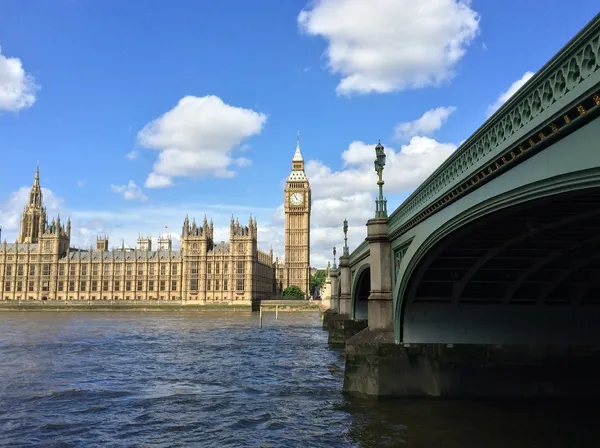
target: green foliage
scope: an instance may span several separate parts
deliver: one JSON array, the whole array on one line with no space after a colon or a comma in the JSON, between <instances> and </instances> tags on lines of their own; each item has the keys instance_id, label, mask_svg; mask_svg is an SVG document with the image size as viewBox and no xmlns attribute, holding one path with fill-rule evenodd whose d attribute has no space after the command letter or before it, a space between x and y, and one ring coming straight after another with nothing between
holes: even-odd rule
<instances>
[{"instance_id":1,"label":"green foliage","mask_svg":"<svg viewBox=\"0 0 600 448\"><path fill-rule=\"evenodd\" d=\"M304 298L305 293L299 288L293 285L288 287L283 290L282 295L285 298L295 299L299 299Z\"/></svg>"},{"instance_id":2,"label":"green foliage","mask_svg":"<svg viewBox=\"0 0 600 448\"><path fill-rule=\"evenodd\" d=\"M310 289L311 293L314 292L315 285L320 289L322 288L324 284L326 279L327 271L325 270L318 270L315 274L310 277Z\"/></svg>"}]
</instances>

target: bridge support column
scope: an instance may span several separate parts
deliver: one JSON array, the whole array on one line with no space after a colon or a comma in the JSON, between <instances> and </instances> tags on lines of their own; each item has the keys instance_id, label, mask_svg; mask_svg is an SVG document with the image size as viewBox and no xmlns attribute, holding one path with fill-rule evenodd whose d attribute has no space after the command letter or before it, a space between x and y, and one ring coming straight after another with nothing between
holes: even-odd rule
<instances>
[{"instance_id":1,"label":"bridge support column","mask_svg":"<svg viewBox=\"0 0 600 448\"><path fill-rule=\"evenodd\" d=\"M333 270L329 272L330 280L330 296L329 301L330 305L329 309L324 312L323 319L323 329L329 329L334 315L339 314L339 306L337 294L338 290L338 274L337 270Z\"/></svg>"},{"instance_id":2,"label":"bridge support column","mask_svg":"<svg viewBox=\"0 0 600 448\"><path fill-rule=\"evenodd\" d=\"M329 332L328 343L334 345L344 345L348 339L366 327L365 322L357 322L352 319L351 300L351 284L349 258L349 254L345 254L340 257L339 263L340 265L340 273L339 278L341 288L341 292L339 302L339 309L338 313L332 316L329 325Z\"/></svg>"},{"instance_id":3,"label":"bridge support column","mask_svg":"<svg viewBox=\"0 0 600 448\"><path fill-rule=\"evenodd\" d=\"M340 305L339 312L340 314L350 316L352 315L351 304L351 281L349 259L349 255L343 254L345 255L340 256L339 262L340 268L340 273L341 291L339 305Z\"/></svg>"},{"instance_id":4,"label":"bridge support column","mask_svg":"<svg viewBox=\"0 0 600 448\"><path fill-rule=\"evenodd\" d=\"M391 246L388 237L389 228L387 218L377 218L367 221L367 241L369 241L370 263L370 280L371 290L368 299L368 328L372 331L393 331L392 281L391 250Z\"/></svg>"},{"instance_id":5,"label":"bridge support column","mask_svg":"<svg viewBox=\"0 0 600 448\"><path fill-rule=\"evenodd\" d=\"M393 377L388 379L385 375L393 375L396 365L390 362L394 357L386 358L386 350L396 349L393 332L392 278L391 245L388 237L389 229L387 218L376 218L367 221L367 241L369 241L370 275L371 290L368 300L368 327L351 337L346 343L346 360L344 384L344 391L351 394L377 396L387 394L388 383Z\"/></svg>"}]
</instances>

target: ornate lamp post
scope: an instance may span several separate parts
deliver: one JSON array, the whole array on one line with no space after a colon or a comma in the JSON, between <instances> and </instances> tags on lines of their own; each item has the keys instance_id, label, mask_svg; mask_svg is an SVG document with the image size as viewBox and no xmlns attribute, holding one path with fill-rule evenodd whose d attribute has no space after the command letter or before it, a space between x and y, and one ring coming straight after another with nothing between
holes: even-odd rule
<instances>
[{"instance_id":1,"label":"ornate lamp post","mask_svg":"<svg viewBox=\"0 0 600 448\"><path fill-rule=\"evenodd\" d=\"M348 223L346 219L345 219L343 223L344 241L343 255L348 256L349 254L349 252L347 244L347 239Z\"/></svg>"},{"instance_id":2,"label":"ornate lamp post","mask_svg":"<svg viewBox=\"0 0 600 448\"><path fill-rule=\"evenodd\" d=\"M336 248L334 245L333 250L333 255L334 259L333 264L333 269L337 269L336 266Z\"/></svg>"},{"instance_id":3,"label":"ornate lamp post","mask_svg":"<svg viewBox=\"0 0 600 448\"><path fill-rule=\"evenodd\" d=\"M384 151L384 147L379 141L376 147L375 146L376 158L374 161L375 170L378 175L378 179L377 184L379 188L379 195L376 201L376 218L383 218L387 217L387 200L383 196L383 188L384 182L382 176L383 171L385 164L386 156Z\"/></svg>"}]
</instances>

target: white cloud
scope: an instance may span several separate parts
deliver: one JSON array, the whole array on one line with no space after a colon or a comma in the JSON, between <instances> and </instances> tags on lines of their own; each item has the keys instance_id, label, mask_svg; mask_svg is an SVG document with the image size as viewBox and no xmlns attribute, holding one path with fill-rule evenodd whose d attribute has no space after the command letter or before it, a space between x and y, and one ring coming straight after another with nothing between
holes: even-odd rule
<instances>
[{"instance_id":1,"label":"white cloud","mask_svg":"<svg viewBox=\"0 0 600 448\"><path fill-rule=\"evenodd\" d=\"M217 96L208 96L202 97L186 96L180 100L175 107L160 117L147 124L138 134L138 142L141 146L159 151L159 155L145 184L149 188L161 188L172 184L171 177L213 176L225 178L234 176L235 172L231 170L232 166L247 166L247 162L240 161L232 156L233 149L240 147L245 139L260 133L267 120L266 114L226 104Z\"/></svg>"},{"instance_id":2,"label":"white cloud","mask_svg":"<svg viewBox=\"0 0 600 448\"><path fill-rule=\"evenodd\" d=\"M419 118L413 121L400 123L395 127L395 137L399 140L404 140L417 135L430 135L439 130L449 117L456 109L455 107L439 107L437 108L428 110Z\"/></svg>"},{"instance_id":3,"label":"white cloud","mask_svg":"<svg viewBox=\"0 0 600 448\"><path fill-rule=\"evenodd\" d=\"M251 165L252 163L253 162L249 159L244 157L235 158L233 162L236 163L234 164L240 167L247 167Z\"/></svg>"},{"instance_id":4,"label":"white cloud","mask_svg":"<svg viewBox=\"0 0 600 448\"><path fill-rule=\"evenodd\" d=\"M134 150L133 150L126 154L126 158L130 159L128 160L133 160L137 159L138 155L138 152Z\"/></svg>"},{"instance_id":5,"label":"white cloud","mask_svg":"<svg viewBox=\"0 0 600 448\"><path fill-rule=\"evenodd\" d=\"M78 180L77 182L77 186L81 188L82 187L85 185L85 180Z\"/></svg>"},{"instance_id":6,"label":"white cloud","mask_svg":"<svg viewBox=\"0 0 600 448\"><path fill-rule=\"evenodd\" d=\"M145 201L149 198L144 194L142 190L133 180L129 180L128 184L124 185L110 185L111 191L122 195L125 200L138 200Z\"/></svg>"},{"instance_id":7,"label":"white cloud","mask_svg":"<svg viewBox=\"0 0 600 448\"><path fill-rule=\"evenodd\" d=\"M329 45L325 53L331 73L341 74L341 80L337 87L337 93L343 95L354 93L364 94L373 92L384 93L439 84L453 77L453 69L466 52L466 48L477 34L479 26L479 15L470 8L470 0L315 0L298 15L298 25L303 32L324 37Z\"/></svg>"},{"instance_id":8,"label":"white cloud","mask_svg":"<svg viewBox=\"0 0 600 448\"><path fill-rule=\"evenodd\" d=\"M36 100L35 94L38 87L35 83L34 78L24 70L21 60L15 57L9 57L2 55L0 47L0 110L15 112L31 107Z\"/></svg>"},{"instance_id":9,"label":"white cloud","mask_svg":"<svg viewBox=\"0 0 600 448\"><path fill-rule=\"evenodd\" d=\"M342 197L351 192L375 192L377 176L374 170L373 161L375 157L374 144L367 144L359 141L351 142L349 147L342 155L345 169L334 171L328 166L319 161L312 160L307 163L307 172L311 185L314 197ZM431 138L422 136L415 136L397 151L390 147L386 148L386 165L384 173L385 187L386 193L400 193L413 189L421 182L456 149L456 145L449 143L441 143Z\"/></svg>"},{"instance_id":10,"label":"white cloud","mask_svg":"<svg viewBox=\"0 0 600 448\"><path fill-rule=\"evenodd\" d=\"M154 173L150 173L147 178L145 182L145 187L150 188L163 188L172 185L171 177Z\"/></svg>"},{"instance_id":11,"label":"white cloud","mask_svg":"<svg viewBox=\"0 0 600 448\"><path fill-rule=\"evenodd\" d=\"M488 106L487 116L490 116L497 110L517 92L535 73L528 71L519 79L512 83L510 87L506 91L501 94L494 104Z\"/></svg>"}]
</instances>

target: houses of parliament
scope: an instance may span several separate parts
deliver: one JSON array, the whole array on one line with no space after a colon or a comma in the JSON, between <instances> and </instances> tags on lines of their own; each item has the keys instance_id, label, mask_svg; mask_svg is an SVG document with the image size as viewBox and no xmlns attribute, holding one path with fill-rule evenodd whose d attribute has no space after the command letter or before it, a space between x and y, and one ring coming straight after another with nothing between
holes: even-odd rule
<instances>
[{"instance_id":1,"label":"houses of parliament","mask_svg":"<svg viewBox=\"0 0 600 448\"><path fill-rule=\"evenodd\" d=\"M70 219L63 223L59 215L49 222L44 205L38 167L20 221L20 229L15 243L2 242L0 246L0 300L177 300L199 304L215 303L243 305L278 296L285 287L295 285L308 294L310 271L310 221L311 201L309 181L306 175L298 137L291 170L284 190L285 212L285 261L274 258L272 249L268 252L260 250L257 245L258 227L256 219L251 217L245 226L232 217L230 223L230 241L215 243L213 236L213 222L205 217L201 225L186 216L183 222L179 250L173 250L171 237L163 234L157 241L157 247L153 250L151 238L139 236L135 250L122 245L109 251L109 237L98 235L95 249L72 248L71 244L72 226Z\"/></svg>"}]
</instances>

